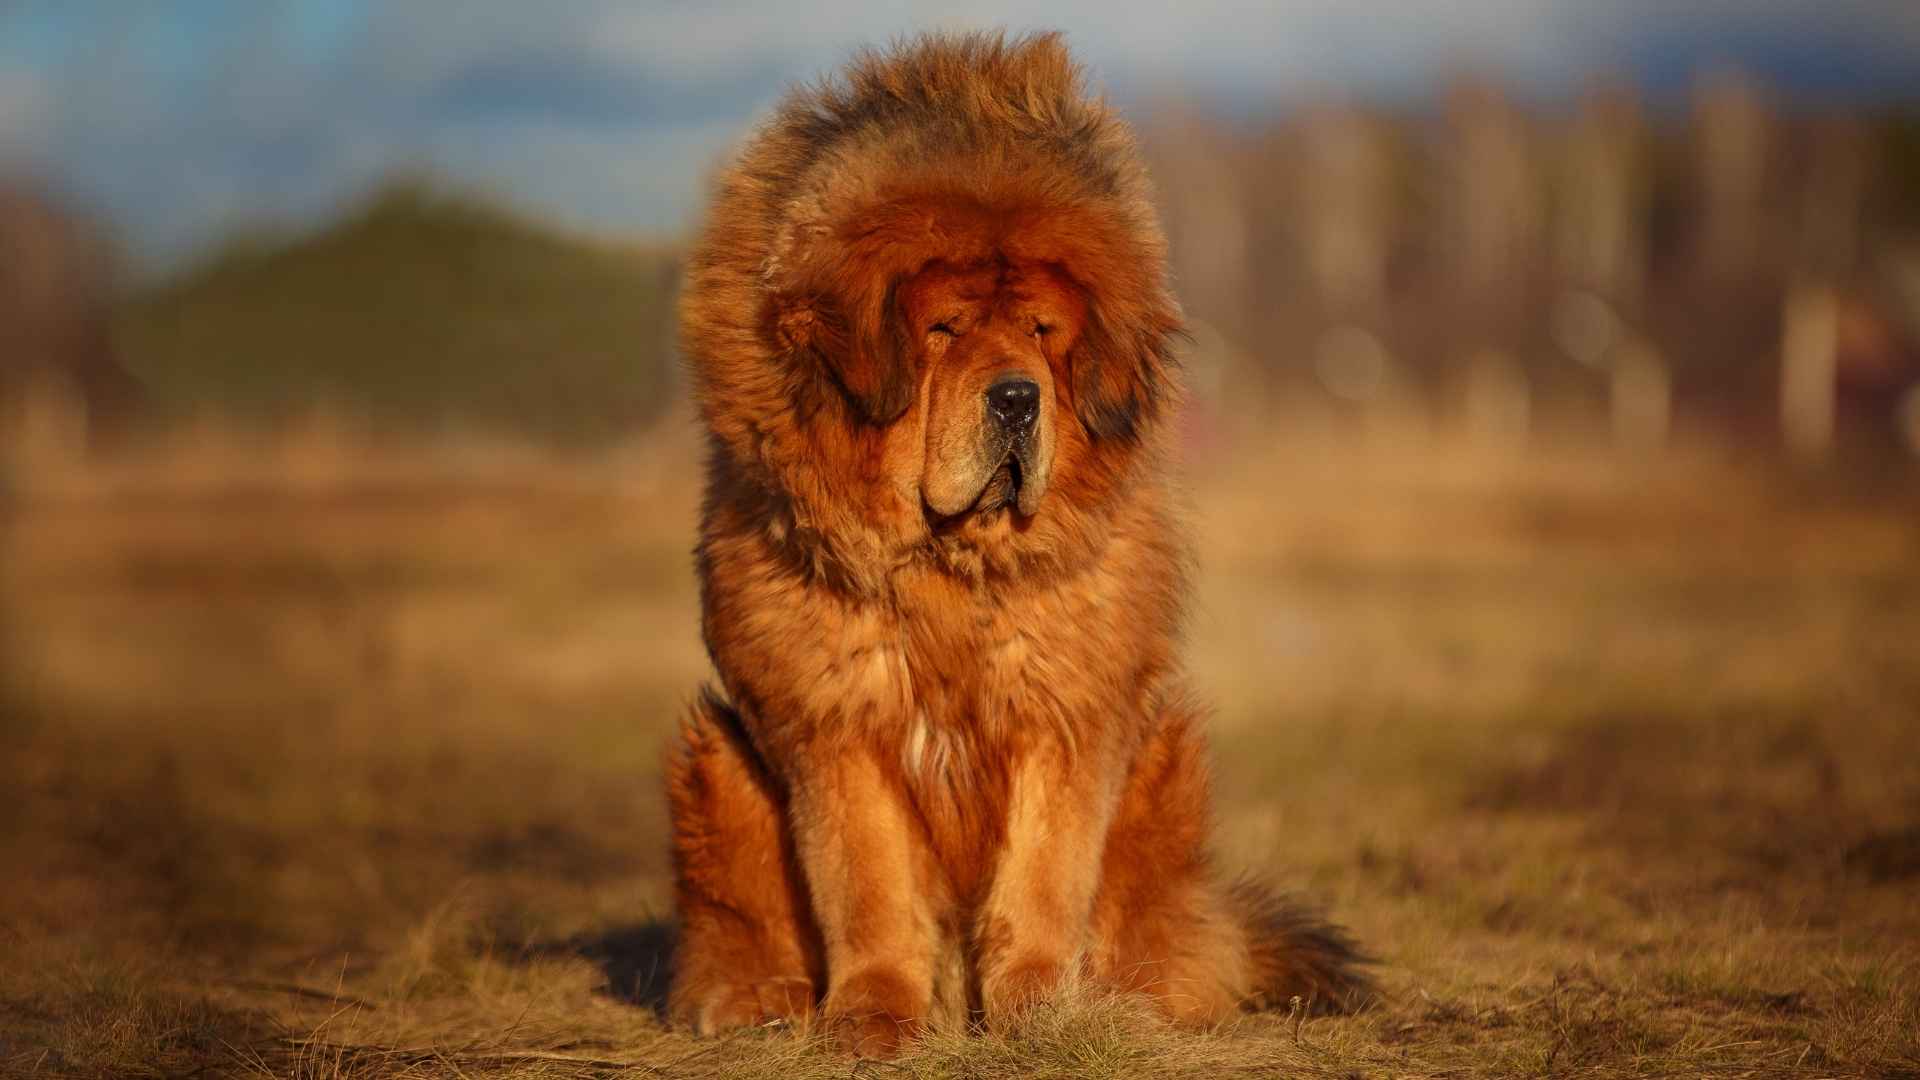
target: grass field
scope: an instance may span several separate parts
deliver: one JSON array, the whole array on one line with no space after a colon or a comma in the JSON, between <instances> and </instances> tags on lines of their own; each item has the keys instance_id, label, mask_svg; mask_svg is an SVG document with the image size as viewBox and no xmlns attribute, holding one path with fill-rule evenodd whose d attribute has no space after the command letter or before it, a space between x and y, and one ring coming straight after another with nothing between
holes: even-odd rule
<instances>
[{"instance_id":1,"label":"grass field","mask_svg":"<svg viewBox=\"0 0 1920 1080\"><path fill-rule=\"evenodd\" d=\"M205 435L109 468L41 475L15 494L5 539L6 681L0 688L0 1073L49 1076L567 1076L767 1077L1760 1075L1920 1077L1920 505L1911 471L1880 485L1767 475L1703 457L1632 466L1571 454L1515 463L1450 454L1283 448L1208 465L1193 496L1202 565L1189 649L1196 683L1215 703L1223 854L1325 904L1377 955L1386 1000L1354 1018L1251 1017L1217 1033L1172 1032L1131 1001L1067 994L1009 1035L937 1038L894 1064L855 1064L779 1030L701 1041L663 1028L655 1013L670 938L658 748L704 671L689 557L697 478L690 441L668 437L578 459L476 445L381 446L318 430L268 446Z\"/></svg>"}]
</instances>

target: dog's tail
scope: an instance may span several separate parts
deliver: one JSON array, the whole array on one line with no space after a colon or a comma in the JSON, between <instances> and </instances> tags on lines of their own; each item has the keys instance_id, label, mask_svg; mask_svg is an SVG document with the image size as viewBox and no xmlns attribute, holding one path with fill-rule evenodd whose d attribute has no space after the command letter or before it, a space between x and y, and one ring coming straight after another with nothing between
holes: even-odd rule
<instances>
[{"instance_id":1,"label":"dog's tail","mask_svg":"<svg viewBox=\"0 0 1920 1080\"><path fill-rule=\"evenodd\" d=\"M1256 881L1243 878L1228 885L1225 897L1228 909L1245 933L1251 986L1245 1004L1255 1008L1289 1009L1296 997L1305 1013L1312 1015L1357 1011L1378 997L1377 987L1365 968L1373 959L1362 952L1344 928L1326 921L1318 912L1282 896Z\"/></svg>"}]
</instances>

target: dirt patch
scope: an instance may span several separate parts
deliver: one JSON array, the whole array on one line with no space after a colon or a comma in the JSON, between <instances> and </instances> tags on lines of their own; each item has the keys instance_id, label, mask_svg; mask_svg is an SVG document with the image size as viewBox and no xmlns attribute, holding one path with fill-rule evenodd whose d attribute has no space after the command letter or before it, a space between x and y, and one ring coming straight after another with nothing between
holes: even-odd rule
<instances>
[{"instance_id":1,"label":"dirt patch","mask_svg":"<svg viewBox=\"0 0 1920 1080\"><path fill-rule=\"evenodd\" d=\"M1871 833L1847 849L1845 865L1877 883L1900 881L1920 876L1920 825L1902 829Z\"/></svg>"},{"instance_id":2,"label":"dirt patch","mask_svg":"<svg viewBox=\"0 0 1920 1080\"><path fill-rule=\"evenodd\" d=\"M1830 734L1807 716L1790 713L1725 711L1706 716L1642 713L1597 715L1566 728L1535 760L1492 767L1467 796L1467 809L1486 814L1563 815L1579 819L1597 842L1633 849L1640 857L1696 863L1702 852L1711 852L1756 874L1826 874L1835 867L1836 838L1862 834L1869 824L1849 813L1845 772L1829 743ZM1862 858L1897 865L1902 850L1894 840Z\"/></svg>"}]
</instances>

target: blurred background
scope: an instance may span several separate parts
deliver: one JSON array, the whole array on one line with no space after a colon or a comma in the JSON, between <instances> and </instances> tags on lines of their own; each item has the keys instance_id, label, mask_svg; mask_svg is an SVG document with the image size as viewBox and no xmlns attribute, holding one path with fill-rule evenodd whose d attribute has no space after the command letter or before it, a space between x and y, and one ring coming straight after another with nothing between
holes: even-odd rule
<instances>
[{"instance_id":1,"label":"blurred background","mask_svg":"<svg viewBox=\"0 0 1920 1080\"><path fill-rule=\"evenodd\" d=\"M788 85L824 76L858 47L917 29L1059 28L1144 141L1192 326L1182 441L1202 565L1189 652L1196 683L1219 707L1224 848L1327 897L1422 995L1514 994L1572 963L1603 965L1592 999L1655 1035L1703 1016L1757 1023L1806 980L1800 1034L1863 1068L1916 1060L1912 912L1897 897L1920 866L1920 8L1908 0L1490 0L1272 3L911 5L197 0L165 4L0 1L0 664L0 863L33 870L0 904L0 929L49 952L0 979L0 995L42 1002L24 1041L112 1071L116 1042L193 1061L176 1021L108 1025L126 991L43 975L158 953L191 958L183 971L291 980L319 967L376 998L465 1001L531 955L592 958L616 995L647 1001L660 965L630 950L667 902L657 751L705 671L691 563L700 453L675 350L674 291L707 176ZM1436 1054L1558 1032L1464 1021L1413 1014ZM426 1021L389 1000L389 1034ZM1798 1044L1769 1027L1747 1051Z\"/></svg>"},{"instance_id":2,"label":"blurred background","mask_svg":"<svg viewBox=\"0 0 1920 1080\"><path fill-rule=\"evenodd\" d=\"M8 408L15 442L209 419L280 425L321 412L388 430L457 430L600 443L646 428L677 393L671 330L674 259L701 206L704 177L785 86L819 77L859 45L927 27L1061 27L1148 143L1196 339L1197 434L1230 427L1424 430L1516 444L1576 437L1640 451L1699 437L1797 455L1920 453L1920 120L1920 16L1895 0L1690 6L1497 0L1379 12L1342 4L1202 5L1108 17L1105 5L947 17L936 10L627 4L388 6L345 0L124 6L13 1L0 14L0 218L8 246Z\"/></svg>"},{"instance_id":3,"label":"blurred background","mask_svg":"<svg viewBox=\"0 0 1920 1080\"><path fill-rule=\"evenodd\" d=\"M705 175L785 86L821 76L857 46L917 28L1060 26L1148 143L1195 332L1196 433L1282 426L1344 439L1357 427L1512 442L1587 440L1639 452L1698 437L1813 458L1855 450L1910 457L1920 453L1920 120L1920 16L1893 0L1688 5L1491 0L1380 13L1338 4L1202 5L1108 17L1105 5L947 17L934 10L584 3L397 7L340 0L126 7L13 2L0 17L0 124L12 442L75 440L188 419L282 425L320 412L385 429L606 443L647 427L677 394L671 317L676 255L697 218Z\"/></svg>"}]
</instances>

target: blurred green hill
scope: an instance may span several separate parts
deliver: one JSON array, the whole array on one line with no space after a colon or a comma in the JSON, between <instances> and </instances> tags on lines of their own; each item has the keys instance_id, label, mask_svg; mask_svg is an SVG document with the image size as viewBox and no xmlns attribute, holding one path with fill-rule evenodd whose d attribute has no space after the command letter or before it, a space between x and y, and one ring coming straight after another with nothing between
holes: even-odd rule
<instances>
[{"instance_id":1,"label":"blurred green hill","mask_svg":"<svg viewBox=\"0 0 1920 1080\"><path fill-rule=\"evenodd\" d=\"M570 236L479 200L408 180L388 185L326 230L294 239L238 241L202 265L126 297L117 316L116 341L122 362L145 386L160 421L207 415L270 426L321 410L396 432L471 430L529 435L571 443L598 443L646 425L665 410L678 379L672 340L676 255L665 247L623 246Z\"/></svg>"}]
</instances>

